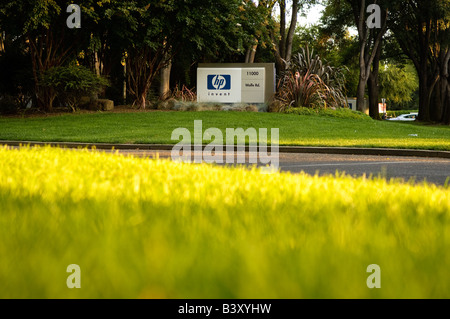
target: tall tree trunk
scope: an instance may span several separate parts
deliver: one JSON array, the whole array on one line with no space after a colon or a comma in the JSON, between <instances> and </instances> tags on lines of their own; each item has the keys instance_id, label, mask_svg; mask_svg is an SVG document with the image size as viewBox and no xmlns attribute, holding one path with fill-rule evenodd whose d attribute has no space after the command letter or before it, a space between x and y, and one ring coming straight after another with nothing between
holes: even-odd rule
<instances>
[{"instance_id":1,"label":"tall tree trunk","mask_svg":"<svg viewBox=\"0 0 450 319\"><path fill-rule=\"evenodd\" d=\"M423 24L421 20L417 25L419 37L419 67L418 71L419 77L419 114L418 119L421 121L430 121L430 111L431 87L429 82L430 80L428 66L428 52L430 43L431 33L431 28L432 28L430 20L426 20ZM419 15L416 19L420 19Z\"/></svg>"},{"instance_id":2,"label":"tall tree trunk","mask_svg":"<svg viewBox=\"0 0 450 319\"><path fill-rule=\"evenodd\" d=\"M366 112L365 93L366 86L367 82L364 78L360 77L357 89L357 110L364 113Z\"/></svg>"},{"instance_id":3,"label":"tall tree trunk","mask_svg":"<svg viewBox=\"0 0 450 319\"><path fill-rule=\"evenodd\" d=\"M443 112L442 123L447 124L445 125L450 125L450 79L448 79L447 84L447 88L445 98L443 105Z\"/></svg>"},{"instance_id":4,"label":"tall tree trunk","mask_svg":"<svg viewBox=\"0 0 450 319\"><path fill-rule=\"evenodd\" d=\"M370 74L368 83L369 97L369 115L374 119L380 119L379 108L379 67L382 49L381 40L376 52L375 57L373 61L373 65L372 70Z\"/></svg>"},{"instance_id":5,"label":"tall tree trunk","mask_svg":"<svg viewBox=\"0 0 450 319\"><path fill-rule=\"evenodd\" d=\"M163 100L167 99L170 95L170 76L172 64L171 60L170 59L166 66L161 69L161 77L159 95L160 95L160 99Z\"/></svg>"},{"instance_id":6,"label":"tall tree trunk","mask_svg":"<svg viewBox=\"0 0 450 319\"><path fill-rule=\"evenodd\" d=\"M139 97L137 102L141 109L146 109L146 97L148 92L147 91L143 91L145 92L141 93Z\"/></svg>"},{"instance_id":7,"label":"tall tree trunk","mask_svg":"<svg viewBox=\"0 0 450 319\"><path fill-rule=\"evenodd\" d=\"M448 85L449 72L450 54L450 50L448 49L441 48L438 59L439 71L439 77L436 79L437 81L435 90L433 92L433 96L432 103L430 106L430 117L432 121L438 122L442 122L444 119L444 111L446 100L447 91Z\"/></svg>"},{"instance_id":8,"label":"tall tree trunk","mask_svg":"<svg viewBox=\"0 0 450 319\"><path fill-rule=\"evenodd\" d=\"M421 69L419 73L419 114L418 119L425 122L430 121L430 112L429 108L430 102L430 93L428 79L427 65L427 61L425 59L422 63Z\"/></svg>"},{"instance_id":9,"label":"tall tree trunk","mask_svg":"<svg viewBox=\"0 0 450 319\"><path fill-rule=\"evenodd\" d=\"M6 39L5 32L4 32L0 30L0 52L4 52L5 50L5 41Z\"/></svg>"},{"instance_id":10,"label":"tall tree trunk","mask_svg":"<svg viewBox=\"0 0 450 319\"><path fill-rule=\"evenodd\" d=\"M444 79L442 79L442 81L446 81L446 87L443 100L443 109L442 122L445 124L450 125L450 48L447 54L446 67L446 71L444 71Z\"/></svg>"},{"instance_id":11,"label":"tall tree trunk","mask_svg":"<svg viewBox=\"0 0 450 319\"><path fill-rule=\"evenodd\" d=\"M285 0L281 0L279 1L280 11L280 33L279 48L278 50L280 58L283 59L285 58L285 53L286 39L285 35L286 31L286 2Z\"/></svg>"},{"instance_id":12,"label":"tall tree trunk","mask_svg":"<svg viewBox=\"0 0 450 319\"><path fill-rule=\"evenodd\" d=\"M387 17L388 11L384 10L382 14L382 24L381 29L370 30L366 24L366 0L356 1L348 1L352 8L354 20L357 27L360 47L359 65L360 69L360 75L357 94L357 109L362 112L366 111L364 96L365 88L370 78L372 70L371 71L371 66L375 64L375 60L380 58L382 42L383 37L387 29ZM372 97L372 102L373 104L374 95L378 95L375 91L377 88L377 81L374 77L371 84L372 86L369 93Z\"/></svg>"},{"instance_id":13,"label":"tall tree trunk","mask_svg":"<svg viewBox=\"0 0 450 319\"><path fill-rule=\"evenodd\" d=\"M256 51L257 51L258 44L254 44L256 45L253 45L250 55L250 57L248 63L254 63L256 55Z\"/></svg>"},{"instance_id":14,"label":"tall tree trunk","mask_svg":"<svg viewBox=\"0 0 450 319\"><path fill-rule=\"evenodd\" d=\"M244 63L249 63L248 60L249 62L251 52L251 48L249 47L246 52L245 61Z\"/></svg>"},{"instance_id":15,"label":"tall tree trunk","mask_svg":"<svg viewBox=\"0 0 450 319\"><path fill-rule=\"evenodd\" d=\"M285 58L284 58L287 64L289 64L292 54L292 49L293 39L295 34L295 30L297 25L299 9L299 5L298 0L294 0L293 2L292 9L292 16L290 26L286 37L285 50Z\"/></svg>"},{"instance_id":16,"label":"tall tree trunk","mask_svg":"<svg viewBox=\"0 0 450 319\"><path fill-rule=\"evenodd\" d=\"M379 97L378 75L371 73L368 83L369 107L369 114L371 118L376 119L380 119L379 108L379 101L378 103Z\"/></svg>"},{"instance_id":17,"label":"tall tree trunk","mask_svg":"<svg viewBox=\"0 0 450 319\"><path fill-rule=\"evenodd\" d=\"M280 36L278 37L272 34L272 38L274 45L275 56L275 60L277 72L279 74L284 71L285 71L289 64L290 58L291 60L293 39L295 34L295 29L297 24L300 5L298 0L293 0L291 19L288 31L286 35L286 0L280 0L279 4L280 8Z\"/></svg>"},{"instance_id":18,"label":"tall tree trunk","mask_svg":"<svg viewBox=\"0 0 450 319\"><path fill-rule=\"evenodd\" d=\"M248 48L246 56L245 63L254 63L255 58L256 54L256 50L257 50L258 45L257 43Z\"/></svg>"}]
</instances>

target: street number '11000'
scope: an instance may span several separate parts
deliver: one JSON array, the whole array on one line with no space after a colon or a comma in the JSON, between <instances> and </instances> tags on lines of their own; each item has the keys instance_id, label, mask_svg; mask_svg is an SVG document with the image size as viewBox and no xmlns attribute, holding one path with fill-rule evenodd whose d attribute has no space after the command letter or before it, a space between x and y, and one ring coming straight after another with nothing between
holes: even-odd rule
<instances>
[{"instance_id":1,"label":"street number '11000'","mask_svg":"<svg viewBox=\"0 0 450 319\"><path fill-rule=\"evenodd\" d=\"M259 72L257 71L248 71L247 74L247 76L259 76Z\"/></svg>"}]
</instances>

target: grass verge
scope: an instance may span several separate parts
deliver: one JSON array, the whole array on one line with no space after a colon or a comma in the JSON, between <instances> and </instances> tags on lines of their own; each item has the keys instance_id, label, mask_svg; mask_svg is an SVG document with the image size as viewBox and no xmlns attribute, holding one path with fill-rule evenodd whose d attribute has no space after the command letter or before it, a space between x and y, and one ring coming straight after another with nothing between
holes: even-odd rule
<instances>
[{"instance_id":1,"label":"grass verge","mask_svg":"<svg viewBox=\"0 0 450 319\"><path fill-rule=\"evenodd\" d=\"M174 129L182 127L189 129L193 140L194 120L203 120L203 131L214 126L221 129L225 138L226 128L268 128L279 128L280 138L280 145L343 147L372 147L450 150L450 127L442 126L429 126L407 123L398 123L387 121L374 121L365 117L352 118L343 113L338 113L340 117L287 114L205 111L207 112L151 112L129 113L100 113L67 115L42 118L0 118L0 140L52 141L61 142L129 143L174 144L180 140L170 140ZM205 145L211 141L204 139Z\"/></svg>"}]
</instances>

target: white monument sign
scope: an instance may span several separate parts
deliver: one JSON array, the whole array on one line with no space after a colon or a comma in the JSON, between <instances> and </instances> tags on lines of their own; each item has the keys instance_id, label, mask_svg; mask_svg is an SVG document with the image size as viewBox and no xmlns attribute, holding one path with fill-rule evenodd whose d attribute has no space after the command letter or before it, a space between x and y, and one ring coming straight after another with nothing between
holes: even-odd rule
<instances>
[{"instance_id":1,"label":"white monument sign","mask_svg":"<svg viewBox=\"0 0 450 319\"><path fill-rule=\"evenodd\" d=\"M198 102L233 103L264 103L267 101L266 82L266 68L258 66L253 67L249 66L239 67L220 67L220 63L217 67L199 67L197 70L197 98Z\"/></svg>"}]
</instances>

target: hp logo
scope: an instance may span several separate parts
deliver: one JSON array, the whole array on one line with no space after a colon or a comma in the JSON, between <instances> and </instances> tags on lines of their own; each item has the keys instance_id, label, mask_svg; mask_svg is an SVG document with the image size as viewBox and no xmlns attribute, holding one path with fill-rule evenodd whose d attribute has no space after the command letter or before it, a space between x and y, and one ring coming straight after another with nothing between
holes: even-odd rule
<instances>
[{"instance_id":1,"label":"hp logo","mask_svg":"<svg viewBox=\"0 0 450 319\"><path fill-rule=\"evenodd\" d=\"M231 75L208 75L207 79L208 83L208 90L230 90L231 88Z\"/></svg>"}]
</instances>

